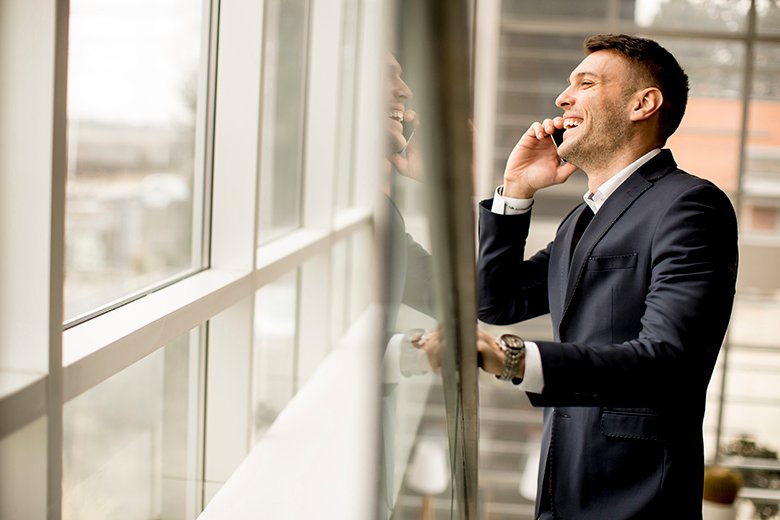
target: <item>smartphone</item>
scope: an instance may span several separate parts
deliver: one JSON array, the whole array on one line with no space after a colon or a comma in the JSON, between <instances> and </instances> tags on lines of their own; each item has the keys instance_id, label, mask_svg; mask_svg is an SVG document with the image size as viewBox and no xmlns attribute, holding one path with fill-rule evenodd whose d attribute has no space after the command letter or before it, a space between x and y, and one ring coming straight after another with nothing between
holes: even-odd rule
<instances>
[{"instance_id":1,"label":"smartphone","mask_svg":"<svg viewBox=\"0 0 780 520\"><path fill-rule=\"evenodd\" d=\"M564 129L556 129L554 133L551 136L556 146L556 148L560 146L563 140L563 135L565 131Z\"/></svg>"},{"instance_id":2,"label":"smartphone","mask_svg":"<svg viewBox=\"0 0 780 520\"><path fill-rule=\"evenodd\" d=\"M403 134L406 140L406 144L403 147L399 152L399 153L403 154L406 150L415 134L416 129L413 123L402 121L403 129Z\"/></svg>"},{"instance_id":3,"label":"smartphone","mask_svg":"<svg viewBox=\"0 0 780 520\"><path fill-rule=\"evenodd\" d=\"M563 141L563 135L565 131L564 129L556 129L552 135L551 136L555 144L556 148L558 148ZM560 164L562 164L566 162L565 160L561 158L560 160Z\"/></svg>"}]
</instances>

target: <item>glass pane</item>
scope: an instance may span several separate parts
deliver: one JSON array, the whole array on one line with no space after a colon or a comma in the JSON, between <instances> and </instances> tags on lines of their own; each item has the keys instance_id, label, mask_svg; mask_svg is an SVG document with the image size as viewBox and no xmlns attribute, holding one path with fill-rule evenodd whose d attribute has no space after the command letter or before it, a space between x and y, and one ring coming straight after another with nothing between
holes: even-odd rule
<instances>
[{"instance_id":1,"label":"glass pane","mask_svg":"<svg viewBox=\"0 0 780 520\"><path fill-rule=\"evenodd\" d=\"M354 183L353 156L355 152L353 144L355 139L354 130L356 100L358 48L357 44L359 21L359 10L357 0L346 0L344 5L343 38L341 44L341 72L340 76L341 88L339 100L340 114L338 129L338 145L335 206L337 209L346 208L353 204L354 190Z\"/></svg>"},{"instance_id":2,"label":"glass pane","mask_svg":"<svg viewBox=\"0 0 780 520\"><path fill-rule=\"evenodd\" d=\"M675 56L689 77L690 93L685 115L680 127L667 143L680 167L698 176L709 179L725 191L732 194L737 190L740 155L740 143L743 105L742 101L745 47L743 43L722 41L698 41L660 38L659 42Z\"/></svg>"},{"instance_id":3,"label":"glass pane","mask_svg":"<svg viewBox=\"0 0 780 520\"><path fill-rule=\"evenodd\" d=\"M732 32L745 31L747 24L747 16L750 6L750 0L668 0L664 1L652 0L621 0L620 9L621 19L633 21L641 26L657 28L704 31L725 31Z\"/></svg>"},{"instance_id":4,"label":"glass pane","mask_svg":"<svg viewBox=\"0 0 780 520\"><path fill-rule=\"evenodd\" d=\"M780 424L780 409L777 404L765 404L749 402L732 403L727 400L724 409L723 445L725 446L729 441L739 438L748 438L776 452L780 452L780 443L778 443L777 429Z\"/></svg>"},{"instance_id":5,"label":"glass pane","mask_svg":"<svg viewBox=\"0 0 780 520\"><path fill-rule=\"evenodd\" d=\"M776 34L780 33L780 2L777 0L757 0L756 2L757 16L757 28L759 32L765 33Z\"/></svg>"},{"instance_id":6,"label":"glass pane","mask_svg":"<svg viewBox=\"0 0 780 520\"><path fill-rule=\"evenodd\" d=\"M582 46L584 37L578 36L551 34L525 34L517 32L502 32L499 53L499 73L496 115L495 150L492 186L501 184L506 159L520 136L534 121L561 114L560 109L555 106L555 99L565 88L571 71L583 58ZM586 179L584 175L577 174L566 183L538 193L539 199L534 210L536 216L553 216L558 219L578 203L586 189Z\"/></svg>"},{"instance_id":7,"label":"glass pane","mask_svg":"<svg viewBox=\"0 0 780 520\"><path fill-rule=\"evenodd\" d=\"M605 19L608 13L610 0L579 0L575 2L540 2L536 0L502 0L502 9L505 19L512 17L523 20L547 20L558 22L565 20L575 20L580 21L584 18L595 19Z\"/></svg>"},{"instance_id":8,"label":"glass pane","mask_svg":"<svg viewBox=\"0 0 780 520\"><path fill-rule=\"evenodd\" d=\"M374 278L375 255L374 242L375 238L371 227L367 226L352 234L349 240L349 250L348 255L349 269L348 274L349 280L348 284L349 290L347 306L348 310L347 319L348 323L354 323L371 304L372 290L372 285Z\"/></svg>"},{"instance_id":9,"label":"glass pane","mask_svg":"<svg viewBox=\"0 0 780 520\"><path fill-rule=\"evenodd\" d=\"M778 406L778 413L780 413L780 395L767 392L767 389L780 388L780 352L746 351L735 349L730 352L726 392L730 399L735 402L749 401L762 402L766 404L774 404ZM780 425L774 430L780 432Z\"/></svg>"},{"instance_id":10,"label":"glass pane","mask_svg":"<svg viewBox=\"0 0 780 520\"><path fill-rule=\"evenodd\" d=\"M748 115L748 129L742 180L743 202L741 208L741 242L740 289L754 294L760 293L776 302L780 283L776 260L780 255L780 228L778 221L780 206L780 134L775 125L775 114L780 115L780 91L777 87L776 77L780 71L777 65L777 59L780 55L780 46L773 44L757 44L755 48L754 79Z\"/></svg>"},{"instance_id":11,"label":"glass pane","mask_svg":"<svg viewBox=\"0 0 780 520\"><path fill-rule=\"evenodd\" d=\"M200 239L202 230L199 205L202 177L197 123L201 121L206 70L203 51L207 25L202 0L114 0L75 0L70 3L70 34L68 96L68 167L66 229L65 316L67 320L200 266Z\"/></svg>"},{"instance_id":12,"label":"glass pane","mask_svg":"<svg viewBox=\"0 0 780 520\"><path fill-rule=\"evenodd\" d=\"M348 324L348 297L350 289L348 254L348 239L341 239L331 248L330 266L331 270L330 275L330 339L331 345L335 346L346 331Z\"/></svg>"},{"instance_id":13,"label":"glass pane","mask_svg":"<svg viewBox=\"0 0 780 520\"><path fill-rule=\"evenodd\" d=\"M382 480L379 517L399 520L434 517L459 518L476 517L477 504L476 489L477 414L476 359L466 362L464 352L475 353L468 332L459 326L476 322L473 310L456 295L469 293L471 279L455 281L456 273L449 268L454 265L465 267L474 256L472 228L471 213L462 209L471 206L467 103L461 90L448 91L447 118L443 114L440 70L450 67L465 74L468 38L462 39L457 58L446 56L456 48L443 48L425 32L419 20L440 14L428 3L411 0L399 3L397 48L388 48L385 96L378 125L385 137L384 166L377 177L383 193L378 213L381 265L384 270L382 293L386 323L382 387ZM449 142L446 157L441 142ZM445 335L458 341L438 341ZM451 19L457 19L458 13L454 8ZM436 196L446 192L444 200Z\"/></svg>"},{"instance_id":14,"label":"glass pane","mask_svg":"<svg viewBox=\"0 0 780 520\"><path fill-rule=\"evenodd\" d=\"M780 274L776 266L780 255L780 227L777 220L780 207L780 135L774 125L774 113L780 113L780 90L776 87L777 58L780 54L780 45L757 43L755 49L753 85L748 115L748 130L742 181L743 196L740 217L741 246L740 251L739 297L732 322L732 345L761 348L756 351L737 351L730 357L723 427L723 439L731 440L744 436L763 449L780 452L780 400L775 373L780 366ZM776 26L769 14L777 12L773 1L771 8L764 3L759 6L759 11L770 9L765 20L758 23L770 31Z\"/></svg>"},{"instance_id":15,"label":"glass pane","mask_svg":"<svg viewBox=\"0 0 780 520\"><path fill-rule=\"evenodd\" d=\"M253 359L253 390L254 440L258 440L293 396L295 385L294 377L295 365L296 321L298 282L298 270L294 270L274 281L264 286L256 292L255 303L255 311Z\"/></svg>"},{"instance_id":16,"label":"glass pane","mask_svg":"<svg viewBox=\"0 0 780 520\"><path fill-rule=\"evenodd\" d=\"M333 280L329 280L328 276L331 272L329 252L324 252L309 259L299 267L299 280L301 297L298 303L298 345L296 351L296 357L295 390L300 389L309 378L313 376L331 349L328 330L334 325L329 321L329 315L326 311L326 307L330 301Z\"/></svg>"},{"instance_id":17,"label":"glass pane","mask_svg":"<svg viewBox=\"0 0 780 520\"><path fill-rule=\"evenodd\" d=\"M78 520L91 518L191 520L200 512L201 497L202 435L202 404L199 397L203 378L203 365L200 359L199 335L197 330L150 355L64 405L63 472L63 519Z\"/></svg>"},{"instance_id":18,"label":"glass pane","mask_svg":"<svg viewBox=\"0 0 780 520\"><path fill-rule=\"evenodd\" d=\"M757 293L749 287L740 287L741 292L735 306L730 329L730 345L725 399L726 403L723 421L723 438L732 438L743 434L751 436L754 440L780 451L780 394L778 387L780 380L780 301L765 294ZM754 269L759 271L757 276L776 269L776 265L750 259L750 266L740 265L741 277L746 270ZM741 253L753 254L749 248L743 247Z\"/></svg>"},{"instance_id":19,"label":"glass pane","mask_svg":"<svg viewBox=\"0 0 780 520\"><path fill-rule=\"evenodd\" d=\"M776 491L780 486L780 463L777 459L780 452L780 393L777 388L780 381L780 302L777 295L776 264L768 252L774 253L777 248L769 245L762 250L756 244L764 241L752 232L745 232L741 238L739 287L730 329L730 342L719 455L729 464L737 464L746 488L760 488L747 494L754 508L762 513L749 518L776 518L778 501Z\"/></svg>"},{"instance_id":20,"label":"glass pane","mask_svg":"<svg viewBox=\"0 0 780 520\"><path fill-rule=\"evenodd\" d=\"M745 168L742 185L746 199L743 208L743 231L757 238L775 239L780 238L780 231L776 222L780 203L780 134L775 125L775 114L780 115L780 90L777 85L777 77L780 71L776 64L780 53L780 46L767 44L758 44L755 49L754 78L749 114L749 128L748 141L745 152Z\"/></svg>"},{"instance_id":21,"label":"glass pane","mask_svg":"<svg viewBox=\"0 0 780 520\"><path fill-rule=\"evenodd\" d=\"M263 68L262 127L270 131L263 132L261 148L260 202L259 215L259 242L264 243L300 225L303 162L304 128L307 58L308 0L270 0L266 5L264 64Z\"/></svg>"}]
</instances>

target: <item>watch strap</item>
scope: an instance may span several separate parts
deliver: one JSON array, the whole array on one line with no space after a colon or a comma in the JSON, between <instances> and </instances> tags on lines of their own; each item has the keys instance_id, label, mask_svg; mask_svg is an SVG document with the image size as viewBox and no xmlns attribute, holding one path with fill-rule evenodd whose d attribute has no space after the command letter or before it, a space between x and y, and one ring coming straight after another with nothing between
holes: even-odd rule
<instances>
[{"instance_id":1,"label":"watch strap","mask_svg":"<svg viewBox=\"0 0 780 520\"><path fill-rule=\"evenodd\" d=\"M501 373L497 376L499 380L508 381L522 380L517 377L517 370L521 360L525 355L525 345L521 338L513 335L510 335L514 343L519 343L519 345L513 346L509 346L505 340L504 335L498 337L499 345L504 353L504 365Z\"/></svg>"}]
</instances>

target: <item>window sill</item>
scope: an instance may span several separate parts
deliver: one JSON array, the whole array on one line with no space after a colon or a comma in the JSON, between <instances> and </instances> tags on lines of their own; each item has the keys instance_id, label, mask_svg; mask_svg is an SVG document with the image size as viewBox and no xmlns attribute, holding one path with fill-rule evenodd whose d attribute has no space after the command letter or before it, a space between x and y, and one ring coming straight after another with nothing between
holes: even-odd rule
<instances>
[{"instance_id":1,"label":"window sill","mask_svg":"<svg viewBox=\"0 0 780 520\"><path fill-rule=\"evenodd\" d=\"M245 272L207 270L67 330L63 333L63 354L64 378L63 401L66 402L160 348L171 343L179 337L252 292L251 273Z\"/></svg>"},{"instance_id":2,"label":"window sill","mask_svg":"<svg viewBox=\"0 0 780 520\"><path fill-rule=\"evenodd\" d=\"M366 312L285 408L274 423L199 516L198 520L277 518L317 518L323 520L361 520L376 516L374 497L376 489L377 438L378 371L370 368L379 366L378 351L374 344L378 339L381 312Z\"/></svg>"},{"instance_id":3,"label":"window sill","mask_svg":"<svg viewBox=\"0 0 780 520\"><path fill-rule=\"evenodd\" d=\"M264 244L258 248L256 267L258 271L259 285L280 275L279 267L283 268L292 264L299 264L320 251L324 251L338 241L348 236L361 227L369 225L372 221L372 213L370 209L362 208L354 208L340 212L334 220L334 228L330 231L307 228L302 228L287 234L271 242Z\"/></svg>"}]
</instances>

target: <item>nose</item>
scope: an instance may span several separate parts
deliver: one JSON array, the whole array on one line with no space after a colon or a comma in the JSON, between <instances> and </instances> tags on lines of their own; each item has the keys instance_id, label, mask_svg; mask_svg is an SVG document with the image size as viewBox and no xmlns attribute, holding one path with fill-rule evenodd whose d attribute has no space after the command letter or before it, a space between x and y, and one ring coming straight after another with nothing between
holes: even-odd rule
<instances>
[{"instance_id":1,"label":"nose","mask_svg":"<svg viewBox=\"0 0 780 520\"><path fill-rule=\"evenodd\" d=\"M560 108L565 108L571 105L573 101L571 94L571 87L567 87L555 100L555 105Z\"/></svg>"},{"instance_id":2,"label":"nose","mask_svg":"<svg viewBox=\"0 0 780 520\"><path fill-rule=\"evenodd\" d=\"M400 76L395 77L393 93L394 97L400 100L410 100L413 98L413 94L410 88Z\"/></svg>"}]
</instances>

